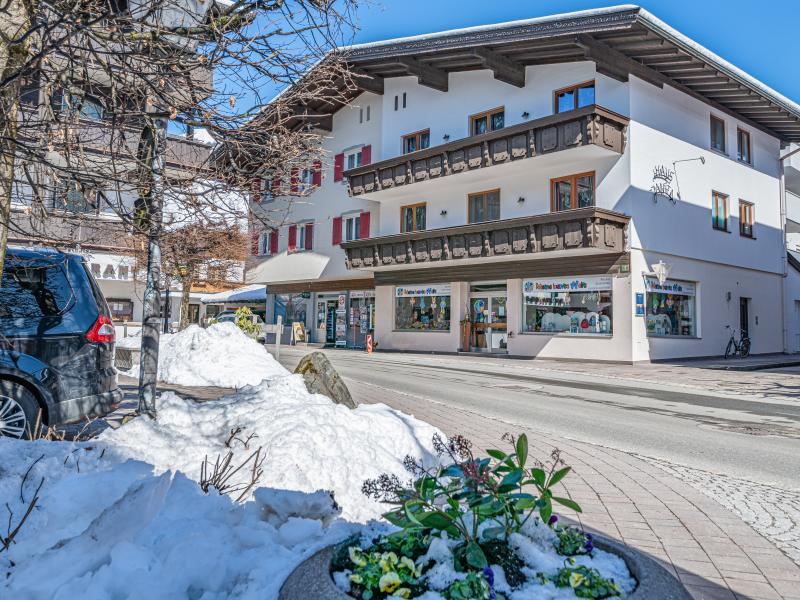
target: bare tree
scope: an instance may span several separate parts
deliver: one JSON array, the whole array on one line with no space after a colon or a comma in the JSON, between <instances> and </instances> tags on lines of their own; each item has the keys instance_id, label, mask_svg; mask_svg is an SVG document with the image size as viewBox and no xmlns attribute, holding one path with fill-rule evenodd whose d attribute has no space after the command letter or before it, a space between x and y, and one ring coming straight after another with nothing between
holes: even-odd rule
<instances>
[{"instance_id":1,"label":"bare tree","mask_svg":"<svg viewBox=\"0 0 800 600\"><path fill-rule=\"evenodd\" d=\"M112 241L133 248L136 234L147 236L148 260L140 374L140 411L155 416L155 390L159 329L164 207L187 224L198 223L211 209L242 217L242 207L227 202L231 186L249 190L255 179L291 178L298 165L320 159L321 125L343 101L352 83L343 60L333 50L350 34L353 0L0 0L0 231L0 260L9 232L57 245L90 244L109 235L107 226L98 226L97 214L107 212L121 218ZM217 144L213 153L200 144L178 144L171 134L180 128L188 138L200 129ZM285 214L261 217L280 224ZM292 87L273 101L275 90Z\"/></svg>"}]
</instances>

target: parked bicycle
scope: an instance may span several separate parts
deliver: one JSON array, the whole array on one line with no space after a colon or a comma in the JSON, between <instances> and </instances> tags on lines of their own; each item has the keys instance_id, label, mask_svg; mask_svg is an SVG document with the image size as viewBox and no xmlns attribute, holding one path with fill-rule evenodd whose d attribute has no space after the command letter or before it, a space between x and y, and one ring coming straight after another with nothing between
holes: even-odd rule
<instances>
[{"instance_id":1,"label":"parked bicycle","mask_svg":"<svg viewBox=\"0 0 800 600\"><path fill-rule=\"evenodd\" d=\"M737 330L730 327L730 325L726 325L726 329L731 329L731 335L726 347L724 358L726 359L737 356L741 358L745 358L749 356L751 344L749 337L743 332L741 334L737 342L735 335Z\"/></svg>"}]
</instances>

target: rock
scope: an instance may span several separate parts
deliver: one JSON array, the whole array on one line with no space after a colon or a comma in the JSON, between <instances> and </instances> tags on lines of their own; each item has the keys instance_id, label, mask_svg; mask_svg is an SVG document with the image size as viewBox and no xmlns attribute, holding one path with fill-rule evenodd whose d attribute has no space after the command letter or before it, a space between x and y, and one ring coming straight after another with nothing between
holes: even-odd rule
<instances>
[{"instance_id":1,"label":"rock","mask_svg":"<svg viewBox=\"0 0 800 600\"><path fill-rule=\"evenodd\" d=\"M303 376L307 388L310 393L318 393L330 397L335 403L344 405L352 409L357 408L348 389L335 369L323 352L315 351L303 357L294 372Z\"/></svg>"}]
</instances>

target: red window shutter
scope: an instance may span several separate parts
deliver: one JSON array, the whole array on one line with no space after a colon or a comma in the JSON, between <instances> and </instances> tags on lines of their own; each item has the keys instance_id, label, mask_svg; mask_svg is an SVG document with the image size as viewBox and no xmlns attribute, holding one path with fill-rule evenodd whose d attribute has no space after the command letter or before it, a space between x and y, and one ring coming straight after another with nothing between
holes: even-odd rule
<instances>
[{"instance_id":1,"label":"red window shutter","mask_svg":"<svg viewBox=\"0 0 800 600\"><path fill-rule=\"evenodd\" d=\"M280 191L281 184L281 180L280 176L273 176L271 184L271 188L273 195L277 195Z\"/></svg>"},{"instance_id":2,"label":"red window shutter","mask_svg":"<svg viewBox=\"0 0 800 600\"><path fill-rule=\"evenodd\" d=\"M275 255L278 253L279 232L276 230L272 230L269 235L270 254Z\"/></svg>"},{"instance_id":3,"label":"red window shutter","mask_svg":"<svg viewBox=\"0 0 800 600\"><path fill-rule=\"evenodd\" d=\"M306 229L305 236L305 250L313 250L313 224L310 223L305 225Z\"/></svg>"},{"instance_id":4,"label":"red window shutter","mask_svg":"<svg viewBox=\"0 0 800 600\"><path fill-rule=\"evenodd\" d=\"M251 232L251 256L257 256L260 254L259 250L260 250L259 246L260 238L260 232L255 230Z\"/></svg>"},{"instance_id":5,"label":"red window shutter","mask_svg":"<svg viewBox=\"0 0 800 600\"><path fill-rule=\"evenodd\" d=\"M299 168L294 166L291 170L291 175L290 184L292 193L298 193L299 191L300 178L299 175Z\"/></svg>"},{"instance_id":6,"label":"red window shutter","mask_svg":"<svg viewBox=\"0 0 800 600\"><path fill-rule=\"evenodd\" d=\"M332 243L334 246L340 244L342 240L342 217L335 217L333 220L332 239Z\"/></svg>"},{"instance_id":7,"label":"red window shutter","mask_svg":"<svg viewBox=\"0 0 800 600\"><path fill-rule=\"evenodd\" d=\"M334 182L338 182L343 180L344 162L344 153L340 153L334 156Z\"/></svg>"},{"instance_id":8,"label":"red window shutter","mask_svg":"<svg viewBox=\"0 0 800 600\"><path fill-rule=\"evenodd\" d=\"M313 176L312 183L314 187L320 187L322 182L322 162L319 160L315 160L313 166Z\"/></svg>"},{"instance_id":9,"label":"red window shutter","mask_svg":"<svg viewBox=\"0 0 800 600\"><path fill-rule=\"evenodd\" d=\"M292 252L296 250L297 240L297 225L290 225L288 232L288 251Z\"/></svg>"},{"instance_id":10,"label":"red window shutter","mask_svg":"<svg viewBox=\"0 0 800 600\"><path fill-rule=\"evenodd\" d=\"M370 217L371 213L367 211L360 213L360 223L359 238L362 239L368 238L370 235Z\"/></svg>"},{"instance_id":11,"label":"red window shutter","mask_svg":"<svg viewBox=\"0 0 800 600\"><path fill-rule=\"evenodd\" d=\"M262 198L261 189L261 178L255 178L252 183L251 190L251 201L254 203L261 203Z\"/></svg>"},{"instance_id":12,"label":"red window shutter","mask_svg":"<svg viewBox=\"0 0 800 600\"><path fill-rule=\"evenodd\" d=\"M362 166L371 164L371 145L365 145L362 149L361 154L362 152L361 162Z\"/></svg>"}]
</instances>

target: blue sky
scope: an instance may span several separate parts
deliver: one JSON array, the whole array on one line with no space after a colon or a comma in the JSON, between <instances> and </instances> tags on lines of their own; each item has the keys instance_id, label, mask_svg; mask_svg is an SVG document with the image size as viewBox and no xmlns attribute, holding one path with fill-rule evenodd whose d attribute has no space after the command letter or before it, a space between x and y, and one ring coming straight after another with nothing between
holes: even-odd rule
<instances>
[{"instance_id":1,"label":"blue sky","mask_svg":"<svg viewBox=\"0 0 800 600\"><path fill-rule=\"evenodd\" d=\"M797 32L800 7L798 0L643 0L637 3L667 23L796 102L800 102L800 37ZM360 30L355 33L354 42L359 43L431 32L621 4L625 2L580 0L400 0L364 0L357 14Z\"/></svg>"}]
</instances>

